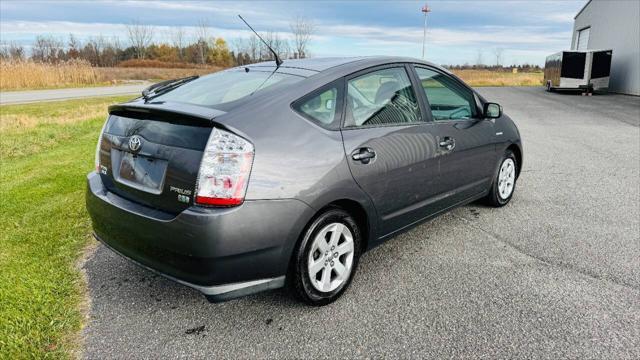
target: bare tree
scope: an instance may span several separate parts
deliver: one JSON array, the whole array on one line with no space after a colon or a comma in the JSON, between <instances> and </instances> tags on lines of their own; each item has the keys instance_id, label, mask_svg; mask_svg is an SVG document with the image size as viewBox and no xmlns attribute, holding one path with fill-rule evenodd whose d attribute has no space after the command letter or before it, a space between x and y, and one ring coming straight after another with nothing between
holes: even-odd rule
<instances>
[{"instance_id":1,"label":"bare tree","mask_svg":"<svg viewBox=\"0 0 640 360\"><path fill-rule=\"evenodd\" d=\"M102 49L99 57L100 59L100 66L109 66L113 67L118 63L119 57L121 50L118 37L110 37L112 38L102 39L101 45Z\"/></svg>"},{"instance_id":2,"label":"bare tree","mask_svg":"<svg viewBox=\"0 0 640 360\"><path fill-rule=\"evenodd\" d=\"M496 66L500 66L502 62L504 51L504 49L502 48L494 48L493 51L493 53L496 59Z\"/></svg>"},{"instance_id":3,"label":"bare tree","mask_svg":"<svg viewBox=\"0 0 640 360\"><path fill-rule=\"evenodd\" d=\"M237 65L244 65L252 62L250 53L251 51L250 47L249 40L245 38L233 38L230 42L231 47L235 53L237 62Z\"/></svg>"},{"instance_id":4,"label":"bare tree","mask_svg":"<svg viewBox=\"0 0 640 360\"><path fill-rule=\"evenodd\" d=\"M147 47L150 45L153 39L153 27L148 25L142 25L139 21L135 21L126 26L129 40L131 44L134 48L138 59L144 59L146 52Z\"/></svg>"},{"instance_id":5,"label":"bare tree","mask_svg":"<svg viewBox=\"0 0 640 360\"><path fill-rule=\"evenodd\" d=\"M32 57L35 61L48 62L56 62L61 60L63 53L63 49L62 42L52 36L42 36L37 36L32 49Z\"/></svg>"},{"instance_id":6,"label":"bare tree","mask_svg":"<svg viewBox=\"0 0 640 360\"><path fill-rule=\"evenodd\" d=\"M198 23L196 30L196 41L198 53L198 57L201 64L205 64L207 56L208 49L209 31L209 25L206 19L201 19Z\"/></svg>"},{"instance_id":7,"label":"bare tree","mask_svg":"<svg viewBox=\"0 0 640 360\"><path fill-rule=\"evenodd\" d=\"M75 59L79 57L80 55L80 51L81 45L78 38L71 33L69 35L69 39L67 45L67 59Z\"/></svg>"},{"instance_id":8,"label":"bare tree","mask_svg":"<svg viewBox=\"0 0 640 360\"><path fill-rule=\"evenodd\" d=\"M284 59L288 58L289 48L288 39L281 37L279 33L275 32L270 32L269 37L270 41L268 41L269 44L276 53L280 59Z\"/></svg>"},{"instance_id":9,"label":"bare tree","mask_svg":"<svg viewBox=\"0 0 640 360\"><path fill-rule=\"evenodd\" d=\"M229 40L229 44L231 48L235 53L239 53L247 51L246 38L236 37Z\"/></svg>"},{"instance_id":10,"label":"bare tree","mask_svg":"<svg viewBox=\"0 0 640 360\"><path fill-rule=\"evenodd\" d=\"M170 34L171 42L172 40L172 45L177 48L178 56L179 60L183 60L183 50L185 43L185 32L183 28L182 27L178 27L174 29L174 31Z\"/></svg>"},{"instance_id":11,"label":"bare tree","mask_svg":"<svg viewBox=\"0 0 640 360\"><path fill-rule=\"evenodd\" d=\"M315 25L309 20L301 16L297 16L290 24L290 27L293 34L294 49L296 53L298 58L303 58L307 56L307 50L308 44L313 33L315 29Z\"/></svg>"},{"instance_id":12,"label":"bare tree","mask_svg":"<svg viewBox=\"0 0 640 360\"><path fill-rule=\"evenodd\" d=\"M254 35L251 35L248 41L248 53L250 56L252 62L254 62L258 60L260 45L259 39Z\"/></svg>"},{"instance_id":13,"label":"bare tree","mask_svg":"<svg viewBox=\"0 0 640 360\"><path fill-rule=\"evenodd\" d=\"M483 48L482 50L481 48L477 50L476 66L479 67L483 67Z\"/></svg>"},{"instance_id":14,"label":"bare tree","mask_svg":"<svg viewBox=\"0 0 640 360\"><path fill-rule=\"evenodd\" d=\"M277 47L279 46L279 41L277 38L277 34L272 31L268 31L267 33L262 36L265 42L265 43L260 42L260 60L274 60L273 54L269 48L273 49L278 55L278 51Z\"/></svg>"},{"instance_id":15,"label":"bare tree","mask_svg":"<svg viewBox=\"0 0 640 360\"><path fill-rule=\"evenodd\" d=\"M8 42L0 42L0 59L5 60L9 60L20 61L24 60L24 49L22 46L18 45L14 42L6 43Z\"/></svg>"},{"instance_id":16,"label":"bare tree","mask_svg":"<svg viewBox=\"0 0 640 360\"><path fill-rule=\"evenodd\" d=\"M11 42L8 46L8 53L11 59L21 61L25 59L25 52L24 47L14 42Z\"/></svg>"},{"instance_id":17,"label":"bare tree","mask_svg":"<svg viewBox=\"0 0 640 360\"><path fill-rule=\"evenodd\" d=\"M9 51L9 46L6 42L2 41L1 43L0 41L0 59L5 60L7 60L11 58Z\"/></svg>"},{"instance_id":18,"label":"bare tree","mask_svg":"<svg viewBox=\"0 0 640 360\"><path fill-rule=\"evenodd\" d=\"M280 57L284 59L287 59L291 57L291 45L288 39L287 40L286 38L282 40L281 53Z\"/></svg>"}]
</instances>

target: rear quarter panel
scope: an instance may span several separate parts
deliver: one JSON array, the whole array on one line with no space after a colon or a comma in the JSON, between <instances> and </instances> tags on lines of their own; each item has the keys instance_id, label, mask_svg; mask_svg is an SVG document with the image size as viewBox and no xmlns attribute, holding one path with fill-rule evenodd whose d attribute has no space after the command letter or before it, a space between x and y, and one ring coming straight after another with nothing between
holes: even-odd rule
<instances>
[{"instance_id":1,"label":"rear quarter panel","mask_svg":"<svg viewBox=\"0 0 640 360\"><path fill-rule=\"evenodd\" d=\"M334 200L349 199L365 203L369 200L353 180L346 160L340 131L328 130L314 124L291 109L290 104L293 98L278 100L261 100L253 106L233 111L233 120L223 121L230 126L235 127L234 131L245 137L254 144L255 152L254 161L246 195L246 200L270 199L274 200L291 198L300 200L318 210Z\"/></svg>"}]
</instances>

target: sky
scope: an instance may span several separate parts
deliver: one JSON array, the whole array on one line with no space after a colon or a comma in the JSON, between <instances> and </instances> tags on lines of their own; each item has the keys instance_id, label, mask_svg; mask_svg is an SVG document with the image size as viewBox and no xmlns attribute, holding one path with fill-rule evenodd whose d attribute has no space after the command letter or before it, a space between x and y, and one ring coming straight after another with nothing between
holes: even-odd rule
<instances>
[{"instance_id":1,"label":"sky","mask_svg":"<svg viewBox=\"0 0 640 360\"><path fill-rule=\"evenodd\" d=\"M273 31L288 39L291 35L290 21L299 15L314 22L315 30L310 45L310 54L315 57L376 55L395 55L421 58L424 16L420 10L425 1L292 1L286 2L258 1L254 2L232 1L152 1L130 0L80 1L36 1L0 0L0 41L4 43L14 42L29 47L37 35L51 35L65 40L71 32L83 40L96 36L117 37L121 43L127 43L126 25L135 22L153 25L155 41L168 40L172 29L179 26L192 36L198 24L204 21L210 26L209 34L230 41L235 38L248 37L250 33L238 18L239 13L259 32ZM496 62L495 49L502 49L502 64L543 64L547 55L570 47L574 17L587 0L525 1L489 1L467 0L463 1L427 1L431 10L427 18L426 59L439 64L475 64L479 62L492 65Z\"/></svg>"}]
</instances>

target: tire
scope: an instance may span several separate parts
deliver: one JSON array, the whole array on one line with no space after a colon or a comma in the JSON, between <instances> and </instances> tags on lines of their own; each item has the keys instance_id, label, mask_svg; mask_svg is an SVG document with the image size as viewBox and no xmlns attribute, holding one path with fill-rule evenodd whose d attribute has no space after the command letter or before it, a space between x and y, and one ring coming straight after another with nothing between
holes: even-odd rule
<instances>
[{"instance_id":1,"label":"tire","mask_svg":"<svg viewBox=\"0 0 640 360\"><path fill-rule=\"evenodd\" d=\"M507 205L515 192L518 172L518 165L517 160L514 154L511 150L507 150L500 160L491 188L485 200L488 205L496 207L501 207Z\"/></svg>"},{"instance_id":2,"label":"tire","mask_svg":"<svg viewBox=\"0 0 640 360\"><path fill-rule=\"evenodd\" d=\"M362 245L361 231L351 215L339 208L331 208L318 215L303 234L300 242L294 251L288 278L290 279L290 286L296 296L305 303L315 306L327 305L340 297L349 286L356 272Z\"/></svg>"}]
</instances>

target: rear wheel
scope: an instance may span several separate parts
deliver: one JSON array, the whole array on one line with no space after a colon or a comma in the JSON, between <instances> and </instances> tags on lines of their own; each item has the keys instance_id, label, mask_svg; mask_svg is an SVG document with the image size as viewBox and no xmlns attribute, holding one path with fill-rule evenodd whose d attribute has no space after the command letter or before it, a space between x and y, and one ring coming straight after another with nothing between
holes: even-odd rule
<instances>
[{"instance_id":1,"label":"rear wheel","mask_svg":"<svg viewBox=\"0 0 640 360\"><path fill-rule=\"evenodd\" d=\"M328 304L336 300L348 287L355 273L360 255L361 233L355 221L348 213L341 209L334 208L324 212L316 218L306 231L294 255L292 266L289 276L293 290L300 299L309 304L318 306Z\"/></svg>"},{"instance_id":2,"label":"rear wheel","mask_svg":"<svg viewBox=\"0 0 640 360\"><path fill-rule=\"evenodd\" d=\"M489 193L486 198L486 201L490 206L501 207L507 204L511 199L515 190L518 167L517 160L514 154L511 150L507 150L501 159L500 166Z\"/></svg>"}]
</instances>

